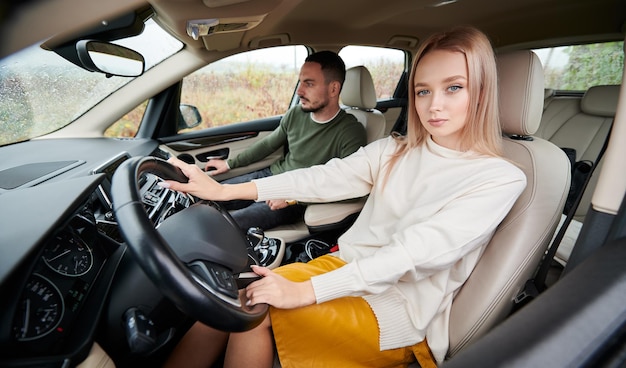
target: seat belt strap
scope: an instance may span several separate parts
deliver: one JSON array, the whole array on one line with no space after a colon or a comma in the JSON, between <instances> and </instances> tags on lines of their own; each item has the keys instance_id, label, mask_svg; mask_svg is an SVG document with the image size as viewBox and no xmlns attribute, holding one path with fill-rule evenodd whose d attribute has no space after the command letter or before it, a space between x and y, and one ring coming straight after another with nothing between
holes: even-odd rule
<instances>
[{"instance_id":1,"label":"seat belt strap","mask_svg":"<svg viewBox=\"0 0 626 368\"><path fill-rule=\"evenodd\" d=\"M565 234L567 229L573 218L579 205L586 188L607 147L612 129L612 125L602 146L595 161L591 166L590 170L565 218L555 237L552 241L544 257L534 278L527 281L523 290L518 294L514 300L515 305L517 310L518 309L546 289L546 281L551 265L552 261Z\"/></svg>"}]
</instances>

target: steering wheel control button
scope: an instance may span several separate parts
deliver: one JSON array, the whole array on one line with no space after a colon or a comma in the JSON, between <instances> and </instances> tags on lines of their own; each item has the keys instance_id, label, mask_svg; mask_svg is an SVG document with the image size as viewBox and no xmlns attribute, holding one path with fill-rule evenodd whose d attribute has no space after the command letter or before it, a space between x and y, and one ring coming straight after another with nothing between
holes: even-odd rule
<instances>
[{"instance_id":1,"label":"steering wheel control button","mask_svg":"<svg viewBox=\"0 0 626 368\"><path fill-rule=\"evenodd\" d=\"M146 314L140 309L134 307L127 310L124 314L124 326L129 346L131 352L141 354L153 350L156 345L157 339L156 329L152 320L148 318Z\"/></svg>"},{"instance_id":2,"label":"steering wheel control button","mask_svg":"<svg viewBox=\"0 0 626 368\"><path fill-rule=\"evenodd\" d=\"M192 271L209 285L213 289L231 298L236 299L238 298L238 288L234 276L231 271L219 265L206 262L194 262L191 266Z\"/></svg>"},{"instance_id":3,"label":"steering wheel control button","mask_svg":"<svg viewBox=\"0 0 626 368\"><path fill-rule=\"evenodd\" d=\"M155 206L158 202L160 198L160 197L151 193L145 193L143 197L143 202L148 205L153 206Z\"/></svg>"}]
</instances>

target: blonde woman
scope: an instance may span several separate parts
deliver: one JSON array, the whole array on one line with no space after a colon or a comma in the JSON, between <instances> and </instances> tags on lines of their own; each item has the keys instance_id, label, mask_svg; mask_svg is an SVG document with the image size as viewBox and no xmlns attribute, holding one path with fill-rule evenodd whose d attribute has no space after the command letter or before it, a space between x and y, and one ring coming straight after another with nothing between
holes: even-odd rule
<instances>
[{"instance_id":1,"label":"blonde woman","mask_svg":"<svg viewBox=\"0 0 626 368\"><path fill-rule=\"evenodd\" d=\"M216 357L227 343L225 367L272 367L274 346L284 367L389 367L404 366L417 359L423 368L443 362L448 346L448 322L452 298L468 277L498 225L508 212L525 186L526 180L521 170L501 157L501 135L498 117L497 77L494 54L489 39L481 32L469 26L432 36L424 42L415 57L409 82L409 108L407 136L389 137L372 143L343 159L333 159L326 164L237 185L222 185L210 179L196 167L172 160L189 178L189 183L166 182L165 186L210 200L295 198L307 202L334 201L370 195L355 224L338 239L339 251L305 263L293 263L273 270L257 267L253 270L263 277L247 287L246 294L250 304L266 303L271 306L269 315L261 325L251 331L228 335L197 323L174 351L170 362L205 365Z\"/></svg>"}]
</instances>

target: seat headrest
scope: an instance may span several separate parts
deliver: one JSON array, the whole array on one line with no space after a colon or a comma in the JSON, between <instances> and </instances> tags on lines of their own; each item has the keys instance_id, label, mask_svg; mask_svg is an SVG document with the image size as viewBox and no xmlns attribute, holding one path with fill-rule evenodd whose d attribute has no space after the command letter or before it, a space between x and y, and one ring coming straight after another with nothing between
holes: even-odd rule
<instances>
[{"instance_id":1,"label":"seat headrest","mask_svg":"<svg viewBox=\"0 0 626 368\"><path fill-rule=\"evenodd\" d=\"M356 66L346 70L346 76L340 96L342 104L361 109L372 109L376 107L376 94L373 81L370 73L366 67L362 66Z\"/></svg>"},{"instance_id":2,"label":"seat headrest","mask_svg":"<svg viewBox=\"0 0 626 368\"><path fill-rule=\"evenodd\" d=\"M581 101L581 110L587 114L608 117L613 117L615 116L618 103L620 89L620 85L603 85L601 86L594 86L589 88L584 95Z\"/></svg>"},{"instance_id":3,"label":"seat headrest","mask_svg":"<svg viewBox=\"0 0 626 368\"><path fill-rule=\"evenodd\" d=\"M500 114L502 129L503 133L527 136L535 133L538 129L543 111L544 95L544 82L543 69L540 61L536 54L531 51L526 50L505 53L497 56L497 63L499 80Z\"/></svg>"}]
</instances>

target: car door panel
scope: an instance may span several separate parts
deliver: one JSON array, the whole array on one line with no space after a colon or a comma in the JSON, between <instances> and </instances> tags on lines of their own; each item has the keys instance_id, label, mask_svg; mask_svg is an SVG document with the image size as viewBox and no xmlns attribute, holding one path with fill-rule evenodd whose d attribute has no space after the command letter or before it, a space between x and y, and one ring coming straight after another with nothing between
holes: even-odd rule
<instances>
[{"instance_id":1,"label":"car door panel","mask_svg":"<svg viewBox=\"0 0 626 368\"><path fill-rule=\"evenodd\" d=\"M227 159L235 157L252 145L271 133L278 126L281 116L207 129L201 131L177 135L176 140L171 141L163 139L160 148L171 155L189 163L196 165L204 170L207 161L212 158L218 158ZM263 159L248 166L234 169L215 177L218 181L267 167L283 156L284 150L280 149Z\"/></svg>"}]
</instances>

